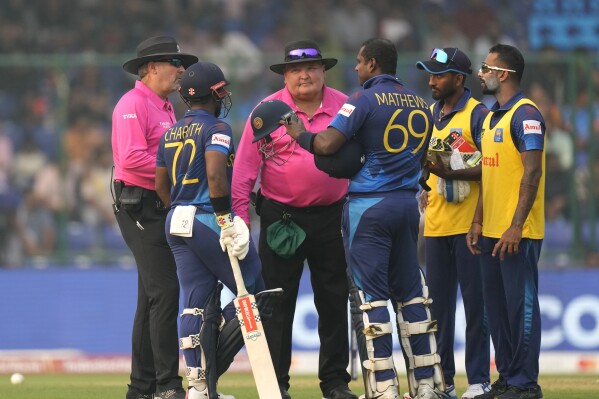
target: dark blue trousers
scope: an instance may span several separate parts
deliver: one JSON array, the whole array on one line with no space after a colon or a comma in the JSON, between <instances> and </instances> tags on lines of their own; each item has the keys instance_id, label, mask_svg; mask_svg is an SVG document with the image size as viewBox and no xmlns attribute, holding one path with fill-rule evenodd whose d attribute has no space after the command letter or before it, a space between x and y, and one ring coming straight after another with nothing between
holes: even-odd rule
<instances>
[{"instance_id":1,"label":"dark blue trousers","mask_svg":"<svg viewBox=\"0 0 599 399\"><path fill-rule=\"evenodd\" d=\"M192 238L169 235L170 223L173 210L168 213L166 224L166 236L175 258L183 303L184 308L204 308L219 280L236 295L237 289L228 255L222 251L219 241L221 228L217 226L214 214L198 213L195 218ZM250 241L250 249L245 259L240 262L240 267L246 288L251 294L264 290L264 283L261 274L261 264L254 243ZM191 315L184 315L181 319L179 330L180 338L199 333L203 318ZM201 351L199 346L195 348L182 350L188 367L200 367ZM224 317L227 321L235 317L235 311L231 301L223 310Z\"/></svg>"},{"instance_id":2,"label":"dark blue trousers","mask_svg":"<svg viewBox=\"0 0 599 399\"><path fill-rule=\"evenodd\" d=\"M422 295L421 271L417 257L417 244L419 224L419 214L414 191L395 191L383 193L352 195L344 207L343 220L343 236L349 268L357 287L364 292L365 298L367 302L392 300L394 308L398 302L405 302ZM385 358L392 355L392 336L388 333L373 340L375 357ZM426 310L423 304L412 304L403 309L403 320L410 322L419 322L427 319ZM428 334L420 334L410 337L412 352L416 355L431 353ZM391 321L389 313L386 308L379 307L366 311L370 322L383 323ZM433 367L421 367L415 369L416 380L433 376ZM392 370L376 371L377 382L387 380L395 376Z\"/></svg>"},{"instance_id":3,"label":"dark blue trousers","mask_svg":"<svg viewBox=\"0 0 599 399\"><path fill-rule=\"evenodd\" d=\"M425 237L426 270L427 284L429 288L429 294L433 301L431 308L433 318L438 320L437 343L446 385L454 385L455 368L454 351L455 327L455 319L458 283L463 299L466 322L465 364L469 384L485 383L490 380L489 370L490 366L490 341L488 325L484 307L480 257L471 254L466 245L465 234L443 237Z\"/></svg>"},{"instance_id":4,"label":"dark blue trousers","mask_svg":"<svg viewBox=\"0 0 599 399\"><path fill-rule=\"evenodd\" d=\"M495 349L495 359L498 371L508 385L523 388L537 388L541 335L541 322L538 295L538 261L543 240L521 239L517 255L506 255L505 260L501 262L498 255L494 257L491 254L498 239L482 236L480 242L485 304L489 319L491 335Z\"/></svg>"}]
</instances>

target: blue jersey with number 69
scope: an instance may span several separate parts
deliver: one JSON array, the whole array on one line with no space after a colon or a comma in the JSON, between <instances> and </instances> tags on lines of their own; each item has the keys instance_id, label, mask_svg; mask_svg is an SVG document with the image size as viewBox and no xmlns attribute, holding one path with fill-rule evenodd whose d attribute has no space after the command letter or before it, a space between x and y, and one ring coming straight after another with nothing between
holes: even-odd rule
<instances>
[{"instance_id":1,"label":"blue jersey with number 69","mask_svg":"<svg viewBox=\"0 0 599 399\"><path fill-rule=\"evenodd\" d=\"M338 112L330 124L345 135L348 140L354 136L364 147L366 158L364 167L350 180L349 193L357 193L387 192L397 190L417 190L421 169L420 159L428 147L428 143L433 127L433 121L428 104L419 96L404 86L400 80L390 75L378 75L366 81L362 90L352 95Z\"/></svg>"},{"instance_id":2,"label":"blue jersey with number 69","mask_svg":"<svg viewBox=\"0 0 599 399\"><path fill-rule=\"evenodd\" d=\"M234 144L230 126L205 110L191 110L186 112L185 116L163 134L161 138L157 154L156 166L166 167L171 181L171 193L172 207L179 205L195 205L201 210L211 213L213 209L210 200L206 171L205 152L210 151L219 151L228 156L227 169L228 181L231 182L234 153Z\"/></svg>"}]
</instances>

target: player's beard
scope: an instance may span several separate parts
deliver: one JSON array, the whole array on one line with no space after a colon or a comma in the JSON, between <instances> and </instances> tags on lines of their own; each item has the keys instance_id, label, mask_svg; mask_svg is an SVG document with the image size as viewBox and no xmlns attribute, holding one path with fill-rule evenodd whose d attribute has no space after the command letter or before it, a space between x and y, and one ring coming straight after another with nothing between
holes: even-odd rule
<instances>
[{"instance_id":1,"label":"player's beard","mask_svg":"<svg viewBox=\"0 0 599 399\"><path fill-rule=\"evenodd\" d=\"M482 92L483 94L492 95L496 94L498 90L499 86L499 81L496 76L493 76L488 79L484 80L482 80Z\"/></svg>"},{"instance_id":2,"label":"player's beard","mask_svg":"<svg viewBox=\"0 0 599 399\"><path fill-rule=\"evenodd\" d=\"M437 101L451 97L455 94L457 90L455 87L448 86L443 88L437 87L437 93L432 92L431 95L434 100Z\"/></svg>"}]
</instances>

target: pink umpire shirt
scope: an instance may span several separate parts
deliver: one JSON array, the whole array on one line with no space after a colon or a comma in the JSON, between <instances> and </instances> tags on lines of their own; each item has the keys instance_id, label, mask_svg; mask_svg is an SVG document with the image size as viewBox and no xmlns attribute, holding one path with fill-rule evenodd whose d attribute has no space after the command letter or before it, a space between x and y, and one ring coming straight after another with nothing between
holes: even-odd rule
<instances>
[{"instance_id":1,"label":"pink umpire shirt","mask_svg":"<svg viewBox=\"0 0 599 399\"><path fill-rule=\"evenodd\" d=\"M126 184L142 187L151 190L155 190L156 155L160 139L162 134L175 123L176 119L170 100L164 100L138 79L134 88L127 92L119 101L115 107L112 117L112 137L113 159L115 167L114 179L122 181Z\"/></svg>"},{"instance_id":2,"label":"pink umpire shirt","mask_svg":"<svg viewBox=\"0 0 599 399\"><path fill-rule=\"evenodd\" d=\"M313 155L294 142L280 154L283 159L289 158L287 162L281 166L277 166L271 159L264 161L259 148L261 141L252 144L253 132L248 119L245 126L235 158L231 191L234 211L249 224L249 197L260 171L260 185L262 194L270 199L295 207L323 206L332 204L338 201L348 192L348 180L332 178L315 167ZM346 95L339 91L325 86L321 105L311 119L295 105L287 87L267 97L263 101L275 99L287 103L303 121L307 131L317 132L325 129L347 99ZM273 140L286 133L285 127L281 127L271 134ZM288 138L283 138L281 142L286 143Z\"/></svg>"}]
</instances>

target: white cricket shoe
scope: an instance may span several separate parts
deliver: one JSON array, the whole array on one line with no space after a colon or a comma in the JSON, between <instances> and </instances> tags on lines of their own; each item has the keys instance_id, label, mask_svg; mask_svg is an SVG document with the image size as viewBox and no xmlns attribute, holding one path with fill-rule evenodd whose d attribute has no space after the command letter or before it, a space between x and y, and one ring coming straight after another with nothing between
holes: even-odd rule
<instances>
[{"instance_id":1,"label":"white cricket shoe","mask_svg":"<svg viewBox=\"0 0 599 399\"><path fill-rule=\"evenodd\" d=\"M388 380L381 382L377 382L377 390L371 398L374 399L399 399L398 387L394 384L392 380ZM366 399L364 394L360 396L360 399ZM385 389L381 388L386 385Z\"/></svg>"},{"instance_id":2,"label":"white cricket shoe","mask_svg":"<svg viewBox=\"0 0 599 399\"><path fill-rule=\"evenodd\" d=\"M417 395L415 399L438 399L443 398L444 394L434 389L434 381L432 377L424 379L418 380L418 384Z\"/></svg>"},{"instance_id":3,"label":"white cricket shoe","mask_svg":"<svg viewBox=\"0 0 599 399\"><path fill-rule=\"evenodd\" d=\"M468 386L468 388L461 398L464 399L472 399L479 395L481 395L490 391L491 387L489 382L484 382L486 383L473 384Z\"/></svg>"},{"instance_id":4,"label":"white cricket shoe","mask_svg":"<svg viewBox=\"0 0 599 399\"><path fill-rule=\"evenodd\" d=\"M190 387L187 393L186 399L208 399L208 392L207 388L205 388L201 391L200 391L194 387ZM221 399L235 399L235 397L231 395L227 395L220 393L218 393L218 398Z\"/></svg>"},{"instance_id":5,"label":"white cricket shoe","mask_svg":"<svg viewBox=\"0 0 599 399\"><path fill-rule=\"evenodd\" d=\"M453 385L451 385L447 387L445 391L445 397L451 399L456 399L458 398L456 393L455 386Z\"/></svg>"}]
</instances>

